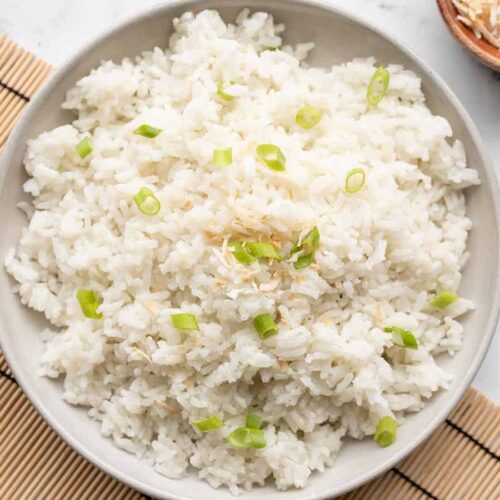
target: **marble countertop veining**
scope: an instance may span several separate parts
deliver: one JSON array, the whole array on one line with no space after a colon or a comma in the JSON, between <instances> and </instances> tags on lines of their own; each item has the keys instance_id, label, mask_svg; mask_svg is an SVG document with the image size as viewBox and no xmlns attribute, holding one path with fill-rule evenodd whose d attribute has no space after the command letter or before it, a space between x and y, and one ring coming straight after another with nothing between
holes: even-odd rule
<instances>
[{"instance_id":1,"label":"marble countertop veining","mask_svg":"<svg viewBox=\"0 0 500 500\"><path fill-rule=\"evenodd\" d=\"M500 76L476 62L452 39L441 20L435 0L329 0L335 5L371 21L412 49L445 79L461 100L477 125L496 167L500 173ZM87 0L83 3L79 0L3 0L0 12L0 32L8 35L22 46L56 66L60 64L80 47L98 34L131 15L158 4L158 0ZM474 385L496 401L500 403L500 333L498 328L497 333L486 358L474 381Z\"/></svg>"}]
</instances>

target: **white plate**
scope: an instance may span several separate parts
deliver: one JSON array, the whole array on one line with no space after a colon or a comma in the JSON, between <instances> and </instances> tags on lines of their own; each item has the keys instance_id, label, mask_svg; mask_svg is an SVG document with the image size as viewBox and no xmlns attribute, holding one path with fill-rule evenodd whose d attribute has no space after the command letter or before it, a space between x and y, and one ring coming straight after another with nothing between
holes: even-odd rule
<instances>
[{"instance_id":1,"label":"white plate","mask_svg":"<svg viewBox=\"0 0 500 500\"><path fill-rule=\"evenodd\" d=\"M465 329L464 346L452 360L443 356L442 365L456 377L449 391L440 393L419 413L410 417L400 429L397 442L389 448L381 449L370 440L346 443L333 467L322 474L313 474L306 489L279 492L270 487L257 489L244 497L288 500L325 498L340 494L360 485L394 465L425 439L445 418L463 394L483 359L493 334L499 310L498 245L499 196L496 178L475 126L458 100L440 78L413 54L377 30L323 2L312 1L259 0L251 2L252 8L269 11L287 27L286 42L314 41L316 45L310 63L317 65L330 65L362 56L375 56L380 63L401 63L421 76L429 107L434 113L445 116L453 126L455 136L464 142L470 166L479 170L482 185L467 191L468 213L474 224L468 243L471 258L466 268L460 294L474 300L477 309L464 320ZM50 425L75 449L99 467L133 487L155 497L182 499L206 498L234 499L226 489L214 490L193 474L181 480L171 480L155 473L145 463L118 449L100 435L97 424L86 417L85 411L62 402L60 384L37 376L42 346L39 334L46 324L42 317L22 306L12 291L13 283L2 268L0 272L0 339L3 350L22 388ZM150 10L100 37L65 64L37 95L12 133L1 159L0 170L0 258L3 263L8 248L16 245L26 220L15 205L25 197L21 186L25 178L22 162L26 141L44 131L71 120L71 116L59 108L65 92L104 59L118 60L124 56L133 56L156 45L166 47L172 19L189 9L217 8L226 20L233 20L238 12L250 3L242 0L211 0L192 2L176 2Z\"/></svg>"}]
</instances>

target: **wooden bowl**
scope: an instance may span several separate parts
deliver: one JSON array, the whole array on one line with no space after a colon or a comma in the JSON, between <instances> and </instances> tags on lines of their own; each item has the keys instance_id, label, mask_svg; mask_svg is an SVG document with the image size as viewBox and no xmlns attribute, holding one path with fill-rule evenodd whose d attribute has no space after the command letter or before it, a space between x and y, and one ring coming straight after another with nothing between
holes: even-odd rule
<instances>
[{"instance_id":1,"label":"wooden bowl","mask_svg":"<svg viewBox=\"0 0 500 500\"><path fill-rule=\"evenodd\" d=\"M500 50L491 44L483 38L478 39L472 30L457 19L458 12L451 0L437 0L438 7L445 22L452 35L458 41L475 57L481 62L497 72L500 72Z\"/></svg>"}]
</instances>

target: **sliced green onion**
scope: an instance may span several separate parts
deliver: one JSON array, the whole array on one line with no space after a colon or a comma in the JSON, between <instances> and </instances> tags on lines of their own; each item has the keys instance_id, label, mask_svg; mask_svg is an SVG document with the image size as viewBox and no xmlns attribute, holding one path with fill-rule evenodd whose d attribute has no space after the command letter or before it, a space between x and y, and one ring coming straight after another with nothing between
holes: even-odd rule
<instances>
[{"instance_id":1,"label":"sliced green onion","mask_svg":"<svg viewBox=\"0 0 500 500\"><path fill-rule=\"evenodd\" d=\"M310 129L316 125L320 121L322 116L322 112L320 109L309 106L305 106L305 107L299 110L296 115L296 123L300 126L305 129Z\"/></svg>"},{"instance_id":2,"label":"sliced green onion","mask_svg":"<svg viewBox=\"0 0 500 500\"><path fill-rule=\"evenodd\" d=\"M246 416L246 421L245 425L247 428L260 429L262 425L262 418L252 412L248 412Z\"/></svg>"},{"instance_id":3,"label":"sliced green onion","mask_svg":"<svg viewBox=\"0 0 500 500\"><path fill-rule=\"evenodd\" d=\"M76 297L80 305L83 315L88 318L99 319L103 317L102 313L97 313L97 308L100 306L101 302L97 293L92 290L86 289L79 289L76 293Z\"/></svg>"},{"instance_id":4,"label":"sliced green onion","mask_svg":"<svg viewBox=\"0 0 500 500\"><path fill-rule=\"evenodd\" d=\"M301 252L301 254L294 263L294 267L298 270L303 269L311 265L312 262L314 261L315 253L319 243L320 235L316 225L303 239L298 241L292 248L290 252L290 256L298 252Z\"/></svg>"},{"instance_id":5,"label":"sliced green onion","mask_svg":"<svg viewBox=\"0 0 500 500\"><path fill-rule=\"evenodd\" d=\"M194 426L199 430L203 432L207 432L219 429L223 427L224 423L216 416L211 416L204 419L193 423L193 427Z\"/></svg>"},{"instance_id":6,"label":"sliced green onion","mask_svg":"<svg viewBox=\"0 0 500 500\"><path fill-rule=\"evenodd\" d=\"M176 314L172 314L170 315L172 322L173 326L177 329L184 330L188 330L199 331L200 329L196 318L193 314L183 313L178 313Z\"/></svg>"},{"instance_id":7,"label":"sliced green onion","mask_svg":"<svg viewBox=\"0 0 500 500\"><path fill-rule=\"evenodd\" d=\"M139 210L144 214L150 216L156 215L159 211L161 207L160 201L149 188L143 187L137 193L133 198Z\"/></svg>"},{"instance_id":8,"label":"sliced green onion","mask_svg":"<svg viewBox=\"0 0 500 500\"><path fill-rule=\"evenodd\" d=\"M363 186L365 182L365 177L366 177L364 169L360 168L354 168L348 172L346 178L345 187L345 191L350 194L353 194L359 191Z\"/></svg>"},{"instance_id":9,"label":"sliced green onion","mask_svg":"<svg viewBox=\"0 0 500 500\"><path fill-rule=\"evenodd\" d=\"M374 73L368 85L366 98L369 105L371 106L375 106L382 100L386 93L388 89L390 81L390 74L388 70L383 67L378 67Z\"/></svg>"},{"instance_id":10,"label":"sliced green onion","mask_svg":"<svg viewBox=\"0 0 500 500\"><path fill-rule=\"evenodd\" d=\"M226 437L227 441L233 446L237 448L249 448L260 449L265 447L266 445L265 435L263 430L246 427L241 427L236 429L232 432Z\"/></svg>"},{"instance_id":11,"label":"sliced green onion","mask_svg":"<svg viewBox=\"0 0 500 500\"><path fill-rule=\"evenodd\" d=\"M246 246L251 254L255 257L259 259L268 258L278 260L282 260L282 256L273 244L266 242L246 242Z\"/></svg>"},{"instance_id":12,"label":"sliced green onion","mask_svg":"<svg viewBox=\"0 0 500 500\"><path fill-rule=\"evenodd\" d=\"M258 259L268 258L278 260L282 260L282 256L273 244L266 242L247 242L229 241L228 246L233 249L233 254L236 259L241 262L247 264L251 263Z\"/></svg>"},{"instance_id":13,"label":"sliced green onion","mask_svg":"<svg viewBox=\"0 0 500 500\"><path fill-rule=\"evenodd\" d=\"M222 81L218 83L217 91L217 95L223 99L228 102L233 100L235 96L231 94L226 92L226 87L234 84L234 82L233 81L227 82L222 82Z\"/></svg>"},{"instance_id":14,"label":"sliced green onion","mask_svg":"<svg viewBox=\"0 0 500 500\"><path fill-rule=\"evenodd\" d=\"M275 323L271 314L267 313L263 313L255 317L253 321L253 324L258 334L261 339L265 339L269 337L278 333L278 329Z\"/></svg>"},{"instance_id":15,"label":"sliced green onion","mask_svg":"<svg viewBox=\"0 0 500 500\"><path fill-rule=\"evenodd\" d=\"M230 165L232 162L232 148L215 148L213 152L213 162L215 166L221 166L219 167Z\"/></svg>"},{"instance_id":16,"label":"sliced green onion","mask_svg":"<svg viewBox=\"0 0 500 500\"><path fill-rule=\"evenodd\" d=\"M404 329L394 326L384 328L384 331L388 333L393 333L394 344L400 347L402 347L414 349L418 349L418 342L412 332Z\"/></svg>"},{"instance_id":17,"label":"sliced green onion","mask_svg":"<svg viewBox=\"0 0 500 500\"><path fill-rule=\"evenodd\" d=\"M442 309L450 305L454 302L459 298L457 294L447 291L443 291L436 296L431 302L432 306Z\"/></svg>"},{"instance_id":18,"label":"sliced green onion","mask_svg":"<svg viewBox=\"0 0 500 500\"><path fill-rule=\"evenodd\" d=\"M286 158L279 147L273 144L259 144L256 149L257 154L261 160L265 163L267 167L273 170L278 171L282 171L286 170Z\"/></svg>"},{"instance_id":19,"label":"sliced green onion","mask_svg":"<svg viewBox=\"0 0 500 500\"><path fill-rule=\"evenodd\" d=\"M232 253L235 258L240 262L246 264L252 263L258 259L250 253L244 246L243 244L237 241L231 241L228 243L228 247L232 248Z\"/></svg>"},{"instance_id":20,"label":"sliced green onion","mask_svg":"<svg viewBox=\"0 0 500 500\"><path fill-rule=\"evenodd\" d=\"M302 255L298 257L294 264L295 269L298 270L304 269L310 266L314 261L314 254L312 253L310 254Z\"/></svg>"},{"instance_id":21,"label":"sliced green onion","mask_svg":"<svg viewBox=\"0 0 500 500\"><path fill-rule=\"evenodd\" d=\"M93 148L88 138L85 138L77 144L76 148L77 152L81 159L83 159L90 154L93 150Z\"/></svg>"},{"instance_id":22,"label":"sliced green onion","mask_svg":"<svg viewBox=\"0 0 500 500\"><path fill-rule=\"evenodd\" d=\"M314 251L317 247L319 243L320 238L320 234L316 225L303 239L297 242L294 246L291 251L292 254L302 250L308 253Z\"/></svg>"},{"instance_id":23,"label":"sliced green onion","mask_svg":"<svg viewBox=\"0 0 500 500\"><path fill-rule=\"evenodd\" d=\"M397 435L397 423L395 419L389 416L385 416L379 420L375 430L374 440L379 446L384 448L389 446L395 442Z\"/></svg>"},{"instance_id":24,"label":"sliced green onion","mask_svg":"<svg viewBox=\"0 0 500 500\"><path fill-rule=\"evenodd\" d=\"M162 131L162 129L159 129L146 124L143 124L134 130L133 133L150 139L157 137Z\"/></svg>"}]
</instances>

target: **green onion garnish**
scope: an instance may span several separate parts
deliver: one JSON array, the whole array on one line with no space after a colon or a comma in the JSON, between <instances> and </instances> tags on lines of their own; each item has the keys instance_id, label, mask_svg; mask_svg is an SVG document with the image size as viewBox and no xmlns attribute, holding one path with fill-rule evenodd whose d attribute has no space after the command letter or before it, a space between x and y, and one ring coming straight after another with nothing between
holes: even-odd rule
<instances>
[{"instance_id":1,"label":"green onion garnish","mask_svg":"<svg viewBox=\"0 0 500 500\"><path fill-rule=\"evenodd\" d=\"M176 329L185 330L199 331L200 329L196 318L193 314L183 313L178 313L176 314L172 314L170 315L173 325Z\"/></svg>"},{"instance_id":2,"label":"green onion garnish","mask_svg":"<svg viewBox=\"0 0 500 500\"><path fill-rule=\"evenodd\" d=\"M217 95L223 99L228 102L233 100L235 96L230 94L226 91L227 86L233 85L234 83L233 81L227 82L222 82L222 81L218 83L217 91Z\"/></svg>"},{"instance_id":3,"label":"green onion garnish","mask_svg":"<svg viewBox=\"0 0 500 500\"><path fill-rule=\"evenodd\" d=\"M262 418L252 412L248 412L246 416L246 421L245 425L247 428L260 429L262 425Z\"/></svg>"},{"instance_id":4,"label":"green onion garnish","mask_svg":"<svg viewBox=\"0 0 500 500\"><path fill-rule=\"evenodd\" d=\"M215 148L213 152L213 161L214 165L220 167L230 165L232 162L232 148Z\"/></svg>"},{"instance_id":5,"label":"green onion garnish","mask_svg":"<svg viewBox=\"0 0 500 500\"><path fill-rule=\"evenodd\" d=\"M237 448L249 448L260 449L265 447L266 445L265 435L263 430L246 427L241 427L236 429L232 432L226 437L227 441L233 446Z\"/></svg>"},{"instance_id":6,"label":"green onion garnish","mask_svg":"<svg viewBox=\"0 0 500 500\"><path fill-rule=\"evenodd\" d=\"M282 256L273 244L266 242L246 242L246 247L251 254L255 257L259 259L268 258L278 260L282 260Z\"/></svg>"},{"instance_id":7,"label":"green onion garnish","mask_svg":"<svg viewBox=\"0 0 500 500\"><path fill-rule=\"evenodd\" d=\"M374 73L368 85L366 98L369 105L371 106L375 106L382 100L386 93L388 89L390 80L390 74L388 70L383 67L378 67Z\"/></svg>"},{"instance_id":8,"label":"green onion garnish","mask_svg":"<svg viewBox=\"0 0 500 500\"><path fill-rule=\"evenodd\" d=\"M318 228L315 226L303 239L298 241L292 248L290 252L290 256L298 252L302 253L294 263L294 267L298 270L303 269L311 265L312 262L314 261L315 253L319 243L320 236Z\"/></svg>"},{"instance_id":9,"label":"green onion garnish","mask_svg":"<svg viewBox=\"0 0 500 500\"><path fill-rule=\"evenodd\" d=\"M229 241L228 245L232 250L232 254L238 261L242 263L247 264L252 263L258 259L248 251L243 244L237 241Z\"/></svg>"},{"instance_id":10,"label":"green onion garnish","mask_svg":"<svg viewBox=\"0 0 500 500\"><path fill-rule=\"evenodd\" d=\"M273 170L280 171L284 171L286 168L286 158L279 147L273 144L259 144L256 149L257 154L261 160L265 163L267 167Z\"/></svg>"},{"instance_id":11,"label":"green onion garnish","mask_svg":"<svg viewBox=\"0 0 500 500\"><path fill-rule=\"evenodd\" d=\"M278 329L275 323L271 314L267 313L263 313L255 317L253 321L253 324L258 334L261 339L265 339L269 337L278 333Z\"/></svg>"},{"instance_id":12,"label":"green onion garnish","mask_svg":"<svg viewBox=\"0 0 500 500\"><path fill-rule=\"evenodd\" d=\"M92 290L86 289L79 289L76 293L76 297L80 305L82 311L85 317L90 318L97 319L101 319L103 315L97 312L97 308L100 306L101 302L97 293Z\"/></svg>"},{"instance_id":13,"label":"green onion garnish","mask_svg":"<svg viewBox=\"0 0 500 500\"><path fill-rule=\"evenodd\" d=\"M133 133L150 139L154 138L159 135L162 131L162 129L159 129L146 124L143 124L134 130Z\"/></svg>"},{"instance_id":14,"label":"green onion garnish","mask_svg":"<svg viewBox=\"0 0 500 500\"><path fill-rule=\"evenodd\" d=\"M77 152L81 159L83 159L90 154L93 150L93 148L88 138L85 138L77 144L76 148Z\"/></svg>"},{"instance_id":15,"label":"green onion garnish","mask_svg":"<svg viewBox=\"0 0 500 500\"><path fill-rule=\"evenodd\" d=\"M298 270L304 269L310 266L314 261L314 255L315 254L311 253L310 254L302 255L298 257L294 264L295 269Z\"/></svg>"},{"instance_id":16,"label":"green onion garnish","mask_svg":"<svg viewBox=\"0 0 500 500\"><path fill-rule=\"evenodd\" d=\"M431 302L432 306L442 309L450 305L454 302L459 298L457 294L447 291L443 291L436 296Z\"/></svg>"},{"instance_id":17,"label":"green onion garnish","mask_svg":"<svg viewBox=\"0 0 500 500\"><path fill-rule=\"evenodd\" d=\"M133 198L139 210L144 214L150 216L156 215L160 211L161 206L160 202L154 194L149 188L143 187L137 193Z\"/></svg>"},{"instance_id":18,"label":"green onion garnish","mask_svg":"<svg viewBox=\"0 0 500 500\"><path fill-rule=\"evenodd\" d=\"M374 440L379 446L384 448L389 446L395 442L397 434L397 423L395 419L389 416L385 416L379 420L375 430Z\"/></svg>"},{"instance_id":19,"label":"green onion garnish","mask_svg":"<svg viewBox=\"0 0 500 500\"><path fill-rule=\"evenodd\" d=\"M315 126L320 120L322 116L322 112L320 109L309 106L305 106L305 107L299 110L296 115L296 123L300 126L305 129L309 129Z\"/></svg>"},{"instance_id":20,"label":"green onion garnish","mask_svg":"<svg viewBox=\"0 0 500 500\"><path fill-rule=\"evenodd\" d=\"M350 194L358 192L363 186L365 182L365 173L364 169L360 168L354 168L348 172L346 179L345 186L345 191Z\"/></svg>"},{"instance_id":21,"label":"green onion garnish","mask_svg":"<svg viewBox=\"0 0 500 500\"><path fill-rule=\"evenodd\" d=\"M234 257L240 262L247 264L254 262L257 259L261 259L268 258L278 260L282 260L282 256L273 244L266 242L246 242L230 241L228 245L232 250Z\"/></svg>"},{"instance_id":22,"label":"green onion garnish","mask_svg":"<svg viewBox=\"0 0 500 500\"><path fill-rule=\"evenodd\" d=\"M216 416L211 416L204 419L193 423L193 427L194 426L199 430L203 432L207 432L219 429L223 427L224 423Z\"/></svg>"},{"instance_id":23,"label":"green onion garnish","mask_svg":"<svg viewBox=\"0 0 500 500\"><path fill-rule=\"evenodd\" d=\"M384 328L384 331L388 333L393 333L394 344L400 347L402 347L414 349L418 349L418 342L412 332L404 329L394 326Z\"/></svg>"}]
</instances>

